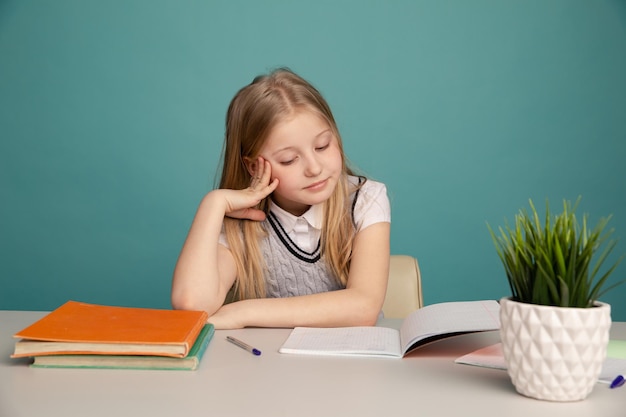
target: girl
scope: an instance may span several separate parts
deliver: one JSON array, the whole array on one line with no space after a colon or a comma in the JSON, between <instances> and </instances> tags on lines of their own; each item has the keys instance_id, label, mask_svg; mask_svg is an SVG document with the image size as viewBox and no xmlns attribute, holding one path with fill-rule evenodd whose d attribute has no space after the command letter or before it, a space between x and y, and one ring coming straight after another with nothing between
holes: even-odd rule
<instances>
[{"instance_id":1,"label":"girl","mask_svg":"<svg viewBox=\"0 0 626 417\"><path fill-rule=\"evenodd\" d=\"M216 328L321 326L322 327L375 325L384 300L389 266L390 209L385 185L355 175L347 164L338 130L329 106L319 92L306 81L287 69L279 69L265 76L260 76L234 96L227 113L222 173L219 188L208 193L201 202L175 268L172 289L172 304L175 309L206 310Z\"/></svg>"}]
</instances>

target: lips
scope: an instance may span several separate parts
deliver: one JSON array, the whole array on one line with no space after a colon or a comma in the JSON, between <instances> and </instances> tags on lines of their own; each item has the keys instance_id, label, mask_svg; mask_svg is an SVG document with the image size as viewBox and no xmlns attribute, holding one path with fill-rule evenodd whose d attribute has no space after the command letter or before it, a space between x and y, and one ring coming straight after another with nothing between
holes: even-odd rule
<instances>
[{"instance_id":1,"label":"lips","mask_svg":"<svg viewBox=\"0 0 626 417\"><path fill-rule=\"evenodd\" d=\"M325 186L328 180L326 179L321 181L320 181L305 187L305 189L310 190L314 190L322 188Z\"/></svg>"}]
</instances>

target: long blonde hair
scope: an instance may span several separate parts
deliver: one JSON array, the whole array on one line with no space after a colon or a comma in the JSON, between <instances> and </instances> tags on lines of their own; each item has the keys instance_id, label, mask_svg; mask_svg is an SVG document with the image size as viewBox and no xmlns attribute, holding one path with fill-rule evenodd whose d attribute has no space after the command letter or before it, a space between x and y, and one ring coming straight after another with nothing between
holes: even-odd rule
<instances>
[{"instance_id":1,"label":"long blonde hair","mask_svg":"<svg viewBox=\"0 0 626 417\"><path fill-rule=\"evenodd\" d=\"M321 234L321 257L343 286L347 282L354 232L350 195L356 188L348 183L348 175L355 175L348 166L337 126L329 106L318 90L305 80L288 69L282 68L265 75L259 76L237 93L230 104L227 113L222 172L219 188L232 189L245 189L250 183L251 177L243 158L257 158L271 130L280 122L293 115L294 111L304 110L313 112L325 119L337 140L342 159L343 172L331 197L324 204L324 218ZM237 278L228 299L265 298L265 263L260 250L260 240L267 234L261 222L236 219L226 217L223 222L226 237L237 268ZM267 198L259 204L259 208L267 213L270 209Z\"/></svg>"}]
</instances>

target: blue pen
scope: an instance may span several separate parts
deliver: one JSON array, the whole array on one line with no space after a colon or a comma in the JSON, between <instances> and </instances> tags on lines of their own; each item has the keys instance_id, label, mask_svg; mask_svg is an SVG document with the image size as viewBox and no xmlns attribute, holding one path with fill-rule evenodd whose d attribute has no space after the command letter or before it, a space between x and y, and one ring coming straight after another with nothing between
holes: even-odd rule
<instances>
[{"instance_id":1,"label":"blue pen","mask_svg":"<svg viewBox=\"0 0 626 417\"><path fill-rule=\"evenodd\" d=\"M257 356L261 355L261 351L249 345L242 341L230 336L225 337L228 341Z\"/></svg>"},{"instance_id":2,"label":"blue pen","mask_svg":"<svg viewBox=\"0 0 626 417\"><path fill-rule=\"evenodd\" d=\"M625 384L625 379L623 375L619 375L611 382L610 387L612 389L620 387Z\"/></svg>"}]
</instances>

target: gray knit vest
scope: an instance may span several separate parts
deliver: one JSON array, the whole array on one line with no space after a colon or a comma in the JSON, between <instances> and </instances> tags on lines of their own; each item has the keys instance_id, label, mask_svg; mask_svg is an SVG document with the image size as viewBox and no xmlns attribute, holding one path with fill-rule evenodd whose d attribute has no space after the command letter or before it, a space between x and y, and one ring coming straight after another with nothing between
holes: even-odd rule
<instances>
[{"instance_id":1,"label":"gray knit vest","mask_svg":"<svg viewBox=\"0 0 626 417\"><path fill-rule=\"evenodd\" d=\"M312 252L307 252L299 248L290 238L274 214L270 212L264 222L268 235L262 242L261 249L266 265L266 297L271 298L279 298L306 295L343 289L344 287L326 264L321 258L320 242L318 241L317 248ZM354 219L354 209L358 195L358 190L353 194L352 209L352 216ZM359 177L359 183L363 180Z\"/></svg>"},{"instance_id":2,"label":"gray knit vest","mask_svg":"<svg viewBox=\"0 0 626 417\"><path fill-rule=\"evenodd\" d=\"M270 212L266 221L267 238L263 240L261 249L266 263L266 296L270 298L276 298L297 296L337 290L343 287L321 258L319 241L316 249L310 253L302 250L291 240L274 214Z\"/></svg>"}]
</instances>

